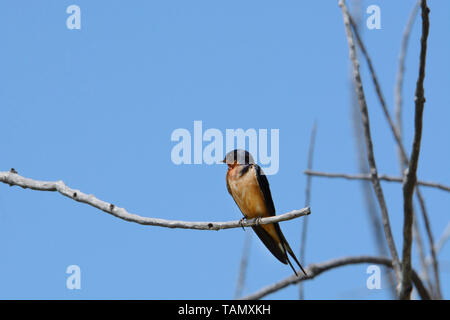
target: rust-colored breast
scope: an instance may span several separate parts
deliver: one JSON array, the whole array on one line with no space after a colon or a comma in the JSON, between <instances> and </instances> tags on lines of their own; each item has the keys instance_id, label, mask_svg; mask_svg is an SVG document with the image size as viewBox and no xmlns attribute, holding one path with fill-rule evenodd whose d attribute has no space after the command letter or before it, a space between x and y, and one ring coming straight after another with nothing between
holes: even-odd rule
<instances>
[{"instance_id":1,"label":"rust-colored breast","mask_svg":"<svg viewBox=\"0 0 450 320\"><path fill-rule=\"evenodd\" d=\"M242 166L236 166L228 170L227 175L227 186L230 193L239 207L244 216L248 219L259 217L265 217L270 216L264 197L257 180L255 168L253 166L244 174L240 176ZM278 244L280 244L280 239L273 224L260 225L274 240Z\"/></svg>"},{"instance_id":2,"label":"rust-colored breast","mask_svg":"<svg viewBox=\"0 0 450 320\"><path fill-rule=\"evenodd\" d=\"M238 205L241 211L247 219L252 219L251 218L267 216L268 214L264 198L259 186L256 176L254 167L251 167L245 174L241 176L240 173L242 166L236 166L228 171L227 176L227 182L230 193Z\"/></svg>"}]
</instances>

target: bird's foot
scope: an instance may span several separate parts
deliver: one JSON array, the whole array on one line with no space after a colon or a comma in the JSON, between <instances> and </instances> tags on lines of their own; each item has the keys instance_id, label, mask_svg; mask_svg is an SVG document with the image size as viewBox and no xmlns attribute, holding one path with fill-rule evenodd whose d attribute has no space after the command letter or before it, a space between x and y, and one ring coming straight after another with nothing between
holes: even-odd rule
<instances>
[{"instance_id":1,"label":"bird's foot","mask_svg":"<svg viewBox=\"0 0 450 320\"><path fill-rule=\"evenodd\" d=\"M244 217L240 219L239 223L243 230L245 231L244 225L243 224L246 220L246 218Z\"/></svg>"},{"instance_id":2,"label":"bird's foot","mask_svg":"<svg viewBox=\"0 0 450 320\"><path fill-rule=\"evenodd\" d=\"M255 223L256 221L256 225L260 225L261 224L261 220L262 218L263 217L259 216L257 217Z\"/></svg>"}]
</instances>

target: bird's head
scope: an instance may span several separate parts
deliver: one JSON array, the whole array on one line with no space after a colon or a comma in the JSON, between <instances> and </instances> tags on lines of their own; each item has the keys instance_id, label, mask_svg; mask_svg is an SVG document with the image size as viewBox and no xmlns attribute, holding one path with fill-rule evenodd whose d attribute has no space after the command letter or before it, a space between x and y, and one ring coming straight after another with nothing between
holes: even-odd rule
<instances>
[{"instance_id":1,"label":"bird's head","mask_svg":"<svg viewBox=\"0 0 450 320\"><path fill-rule=\"evenodd\" d=\"M235 150L228 152L222 162L227 164L230 168L238 165L255 164L254 160L252 156L248 151L240 149L235 149Z\"/></svg>"}]
</instances>

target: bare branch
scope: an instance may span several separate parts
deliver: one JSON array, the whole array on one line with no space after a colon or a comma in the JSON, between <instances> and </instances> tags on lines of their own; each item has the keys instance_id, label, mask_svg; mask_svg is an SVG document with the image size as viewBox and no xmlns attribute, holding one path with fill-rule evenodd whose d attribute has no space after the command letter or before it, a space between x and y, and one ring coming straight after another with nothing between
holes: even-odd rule
<instances>
[{"instance_id":1,"label":"bare branch","mask_svg":"<svg viewBox=\"0 0 450 320\"><path fill-rule=\"evenodd\" d=\"M415 212L414 211L413 224L413 237L415 238L417 245L417 249L422 272L421 271L421 275L425 282L431 294L433 294L433 283L431 282L428 265L427 264L425 255L423 247L423 243L421 238L421 234L419 229L419 225L416 218Z\"/></svg>"},{"instance_id":2,"label":"bare branch","mask_svg":"<svg viewBox=\"0 0 450 320\"><path fill-rule=\"evenodd\" d=\"M401 140L401 136L398 128L395 127L387 107L379 84L370 58L360 37L357 29L355 28L350 16L349 15L350 24L352 24L355 35L362 52L366 59L376 91L378 97L387 121L397 143L400 153L400 155L405 167L409 166L409 160ZM424 199L418 187L416 187L416 195L418 199L422 214L429 243L431 248L431 252L433 259L433 267L436 285L436 294L441 298L440 288L440 284L437 260L433 245L434 241Z\"/></svg>"},{"instance_id":3,"label":"bare branch","mask_svg":"<svg viewBox=\"0 0 450 320\"><path fill-rule=\"evenodd\" d=\"M360 180L360 185L365 204L367 217L371 228L377 250L379 256L386 256L389 254L380 214L377 205L370 178L368 181ZM351 119L354 135L356 156L358 167L358 172L365 174L370 172L367 160L361 116L357 94L353 78L353 71L350 67L349 74L350 78L351 110ZM353 0L349 6L352 25L354 29L358 30L358 34L361 34L363 23L362 24L363 17L362 0ZM386 272L389 284L389 290L392 298L396 299L397 295L395 281L395 276L390 272Z\"/></svg>"},{"instance_id":4,"label":"bare branch","mask_svg":"<svg viewBox=\"0 0 450 320\"><path fill-rule=\"evenodd\" d=\"M405 61L409 36L419 8L420 6L420 0L418 0L414 6L404 30L402 39L400 52L399 57L397 77L395 89L395 108L396 126L397 130L400 140L402 139L402 106L403 102L402 95L403 80L405 68ZM401 152L401 147L397 146L398 150L399 158L402 158ZM403 173L404 165L403 161L400 161L400 167Z\"/></svg>"},{"instance_id":5,"label":"bare branch","mask_svg":"<svg viewBox=\"0 0 450 320\"><path fill-rule=\"evenodd\" d=\"M436 254L439 254L445 244L450 238L450 222L449 222L446 227L442 234L434 246L434 251L435 249ZM433 262L432 257L428 256L425 260L427 266ZM425 273L426 268L427 267L423 268Z\"/></svg>"},{"instance_id":6,"label":"bare branch","mask_svg":"<svg viewBox=\"0 0 450 320\"><path fill-rule=\"evenodd\" d=\"M420 7L421 0L417 0L411 12L404 30L402 39L398 65L397 79L394 93L395 97L395 114L396 126L401 144L397 146L397 156L398 154L400 172L403 174L408 164L404 162L402 146L403 127L402 120L402 115L403 101L402 94L403 80L405 68L405 61L409 38L417 13ZM433 286L424 252L422 239L419 228L416 214L416 210L413 206L413 235L417 245L417 249L423 273L423 277L425 280L431 293L433 293ZM418 198L421 203L421 208L425 208L425 205L419 190ZM428 237L429 240L433 238Z\"/></svg>"},{"instance_id":7,"label":"bare branch","mask_svg":"<svg viewBox=\"0 0 450 320\"><path fill-rule=\"evenodd\" d=\"M355 45L353 39L350 20L350 16L344 1L340 0L338 5L342 8L343 17L349 49L350 59L353 65L353 74L358 97L365 137L367 157L369 163L372 183L381 210L383 226L385 233L387 243L393 260L393 264L397 280L399 280L401 269L400 262L396 248L390 225L389 216L383 193L378 176L371 135L368 111L360 74L359 69L359 62L357 62Z\"/></svg>"},{"instance_id":8,"label":"bare branch","mask_svg":"<svg viewBox=\"0 0 450 320\"><path fill-rule=\"evenodd\" d=\"M312 170L305 170L303 174L314 176L332 178L342 178L350 180L371 180L370 174L355 174L335 173L331 173ZM427 181L417 181L418 185L435 188L445 191L450 192L450 187L439 183ZM389 182L396 182L403 183L403 178L399 177L390 176L385 174L381 174L377 177L381 180Z\"/></svg>"},{"instance_id":9,"label":"bare branch","mask_svg":"<svg viewBox=\"0 0 450 320\"><path fill-rule=\"evenodd\" d=\"M88 195L76 189L72 189L65 185L63 181L40 181L20 176L13 169L9 172L0 172L0 181L13 187L13 185L34 190L45 191L58 192L63 195L76 201L84 203L124 220L144 225L158 226L160 227L205 230L217 230L252 226L260 224L269 224L289 220L310 214L310 208L305 208L298 210L294 210L287 213L275 216L257 219L252 219L244 221L210 222L195 222L168 220L157 218L143 217L135 214L129 213L123 208L118 207L113 204L98 199L93 195Z\"/></svg>"},{"instance_id":10,"label":"bare branch","mask_svg":"<svg viewBox=\"0 0 450 320\"><path fill-rule=\"evenodd\" d=\"M311 130L310 139L309 149L308 154L308 161L307 165L308 169L311 169L313 164L313 157L314 153L315 141L317 126L317 122L315 121ZM301 236L300 251L299 255L300 261L305 262L305 254L306 246L307 232L308 216L303 221ZM312 177L308 175L307 179L305 191L305 208L310 206ZM300 283L299 288L299 299L304 300L304 288Z\"/></svg>"},{"instance_id":11,"label":"bare branch","mask_svg":"<svg viewBox=\"0 0 450 320\"><path fill-rule=\"evenodd\" d=\"M422 132L423 113L425 101L423 82L424 84L427 45L427 41L429 30L429 9L427 6L426 0L422 0L421 4L422 18L422 32L420 57L419 74L417 82L415 97L415 127L412 150L408 168L403 186L404 206L403 248L402 253L402 273L400 291L400 299L410 299L412 287L411 280L411 272L412 268L411 261L412 234L413 214L413 194L417 179L416 175L420 151Z\"/></svg>"},{"instance_id":12,"label":"bare branch","mask_svg":"<svg viewBox=\"0 0 450 320\"><path fill-rule=\"evenodd\" d=\"M246 274L248 263L248 259L250 250L251 238L251 232L246 232L243 250L242 253L240 265L238 278L236 286L234 298L237 299L241 297L245 284Z\"/></svg>"},{"instance_id":13,"label":"bare branch","mask_svg":"<svg viewBox=\"0 0 450 320\"><path fill-rule=\"evenodd\" d=\"M384 112L389 125L394 135L398 141L400 141L400 137L398 132L394 125L389 113L388 109L377 78L371 59L366 49L357 29L353 20L349 14L349 20L353 30L354 34L362 53L366 59L375 89L381 105Z\"/></svg>"},{"instance_id":14,"label":"bare branch","mask_svg":"<svg viewBox=\"0 0 450 320\"><path fill-rule=\"evenodd\" d=\"M421 192L420 188L416 185L415 192L416 196L418 200L421 210L427 236L430 247L433 264L433 270L435 281L435 288L436 294L439 299L442 298L440 287L440 283L439 270L438 264L437 255L434 248L434 237L431 230L431 226L426 208L424 199Z\"/></svg>"},{"instance_id":15,"label":"bare branch","mask_svg":"<svg viewBox=\"0 0 450 320\"><path fill-rule=\"evenodd\" d=\"M357 256L353 257L345 257L339 258L316 264L310 264L305 271L308 276L302 275L298 277L293 275L275 283L263 288L256 292L243 298L247 300L253 300L260 299L268 295L284 288L290 285L298 283L298 282L312 279L324 272L330 270L343 266L357 264L367 263L383 265L392 268L393 266L393 261L388 258L383 257L365 256ZM415 285L421 298L425 300L429 300L430 296L419 277L417 275L413 269L413 282Z\"/></svg>"},{"instance_id":16,"label":"bare branch","mask_svg":"<svg viewBox=\"0 0 450 320\"><path fill-rule=\"evenodd\" d=\"M441 250L444 245L450 238L450 222L449 222L446 227L443 233L434 246L437 253Z\"/></svg>"}]
</instances>

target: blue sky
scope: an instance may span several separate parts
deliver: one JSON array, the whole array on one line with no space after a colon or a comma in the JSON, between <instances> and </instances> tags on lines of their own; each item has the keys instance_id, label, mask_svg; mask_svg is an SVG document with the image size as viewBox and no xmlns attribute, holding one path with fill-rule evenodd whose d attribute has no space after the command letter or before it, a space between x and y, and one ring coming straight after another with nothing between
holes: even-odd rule
<instances>
[{"instance_id":1,"label":"blue sky","mask_svg":"<svg viewBox=\"0 0 450 320\"><path fill-rule=\"evenodd\" d=\"M23 176L41 180L63 180L67 185L144 216L193 221L223 221L241 219L241 214L226 190L224 165L175 165L171 160L172 132L181 127L193 132L194 120L201 120L205 129L279 129L279 173L268 177L278 214L303 207L306 178L302 173L306 166L310 130L315 119L318 123L314 168L322 171L357 173L357 161L351 119L348 50L341 13L336 1L30 1L4 1L0 15L2 49L0 53L0 100L2 119L0 130L0 172L14 168ZM55 193L33 191L0 184L0 299L233 299L245 233L241 228L216 232L158 228L129 223ZM314 178L305 265L342 256L377 253L359 182ZM450 44L448 40L450 1L434 1L429 3L431 20L425 88L426 100L422 146L417 176L423 179L450 184L449 118ZM363 8L376 3L381 9L381 30L363 29L363 36L374 63L389 107L393 110L395 79L402 32L415 1L372 1L363 1ZM366 289L366 264L332 270L304 284L307 299L373 299L390 298L383 274L381 291ZM375 95L365 63L361 63L379 173L398 175L398 163L394 142ZM248 294L292 274L290 268L278 262L253 235L244 294ZM404 88L404 137L409 151L413 136L414 92L418 69L420 25L416 19L408 49ZM444 191L422 188L431 218L433 235L438 238L449 221L450 197ZM397 248L401 253L402 207L402 185L383 183ZM450 297L449 244L440 252L442 289L445 298ZM296 253L300 245L301 218L280 224ZM81 267L81 290L66 289L66 269L70 264ZM81 30L68 30L66 8L74 3L81 8ZM268 297L275 299L297 299L297 287L291 286ZM419 267L415 250L414 267Z\"/></svg>"}]
</instances>

